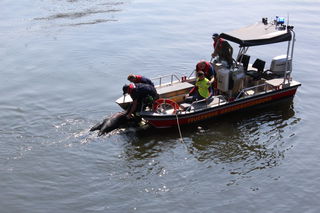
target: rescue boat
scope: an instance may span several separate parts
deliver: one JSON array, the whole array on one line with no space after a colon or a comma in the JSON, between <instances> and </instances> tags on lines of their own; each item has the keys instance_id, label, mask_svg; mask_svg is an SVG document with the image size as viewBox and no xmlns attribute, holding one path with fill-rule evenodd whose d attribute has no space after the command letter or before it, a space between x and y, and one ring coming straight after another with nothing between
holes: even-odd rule
<instances>
[{"instance_id":1,"label":"rescue boat","mask_svg":"<svg viewBox=\"0 0 320 213\"><path fill-rule=\"evenodd\" d=\"M154 102L153 107L145 107L138 115L148 123L157 128L165 128L180 125L184 125L201 121L232 112L259 105L263 105L271 102L286 98L293 97L301 83L292 79L292 67L295 37L294 27L286 24L284 18L278 17L270 22L266 17L252 25L229 32L220 34L220 38L239 45L239 51L231 66L226 65L225 61L211 60L211 64L215 67L217 86L213 95L205 99L188 103L185 102L185 96L194 86L196 79L193 71L189 76L179 76L175 75L161 76L152 80L157 83L156 89L161 98ZM271 60L270 66L266 67L266 61L257 57L253 64L250 64L249 48L258 46L274 44L281 42L287 42L286 52L282 55L274 56ZM128 94L115 101L125 110L132 101ZM166 84L164 79L169 79Z\"/></svg>"}]
</instances>

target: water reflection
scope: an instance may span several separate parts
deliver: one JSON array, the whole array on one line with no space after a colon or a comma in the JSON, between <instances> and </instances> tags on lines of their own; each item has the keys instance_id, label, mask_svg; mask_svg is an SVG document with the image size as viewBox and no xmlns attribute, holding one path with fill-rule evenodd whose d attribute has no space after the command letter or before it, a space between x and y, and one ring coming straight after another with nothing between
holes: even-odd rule
<instances>
[{"instance_id":1,"label":"water reflection","mask_svg":"<svg viewBox=\"0 0 320 213\"><path fill-rule=\"evenodd\" d=\"M46 17L40 18L36 18L33 20L46 20L63 19L74 19L83 17L95 14L104 13L118 12L122 10L113 9L107 10L95 10L90 9L80 12L74 12L64 13L60 13Z\"/></svg>"},{"instance_id":2,"label":"water reflection","mask_svg":"<svg viewBox=\"0 0 320 213\"><path fill-rule=\"evenodd\" d=\"M125 150L126 155L128 160L142 160L148 158L154 158L158 156L162 153L174 148L180 144L176 137L177 137L177 132L172 129L165 130L161 129L147 128L149 129L145 129L136 131L126 132L126 137L129 142Z\"/></svg>"},{"instance_id":3,"label":"water reflection","mask_svg":"<svg viewBox=\"0 0 320 213\"><path fill-rule=\"evenodd\" d=\"M216 163L231 163L238 166L232 170L233 174L245 174L258 169L263 169L277 166L284 157L285 151L291 147L289 139L295 135L292 131L293 126L301 119L294 117L294 112L292 99L269 105L267 108L255 109L249 112L239 113L234 113L227 116L224 121L218 121L216 124L207 126L209 130L204 133L199 133L192 136L193 156L200 161L212 161Z\"/></svg>"},{"instance_id":4,"label":"water reflection","mask_svg":"<svg viewBox=\"0 0 320 213\"><path fill-rule=\"evenodd\" d=\"M36 17L32 20L39 21L51 21L57 22L57 21L61 22L61 26L74 26L94 24L118 21L113 15L122 11L121 6L125 3L121 1L99 0L90 1L82 0L68 0L64 2L59 1L58 3L51 6L49 9L47 4L43 5L43 8L47 8L47 9L52 15L47 16L43 17Z\"/></svg>"},{"instance_id":5,"label":"water reflection","mask_svg":"<svg viewBox=\"0 0 320 213\"><path fill-rule=\"evenodd\" d=\"M226 164L230 166L229 170L231 174L236 174L245 175L253 171L277 166L285 156L285 151L291 147L290 138L294 136L293 127L301 120L293 115L295 115L292 99L270 104L267 107L254 109L247 112L233 113L219 118L182 128L184 140L183 145L179 140L178 130L174 128L168 129L153 129L132 131L125 133L126 137L129 142L124 151L124 156L132 167L138 166L139 167L147 166L149 162L168 153L177 153L177 149L187 151L188 155L200 162L208 164ZM157 172L161 172L161 166Z\"/></svg>"},{"instance_id":6,"label":"water reflection","mask_svg":"<svg viewBox=\"0 0 320 213\"><path fill-rule=\"evenodd\" d=\"M74 26L87 25L91 25L107 22L114 22L118 20L115 19L99 19L89 22L78 23L66 25L62 25L65 26Z\"/></svg>"}]
</instances>

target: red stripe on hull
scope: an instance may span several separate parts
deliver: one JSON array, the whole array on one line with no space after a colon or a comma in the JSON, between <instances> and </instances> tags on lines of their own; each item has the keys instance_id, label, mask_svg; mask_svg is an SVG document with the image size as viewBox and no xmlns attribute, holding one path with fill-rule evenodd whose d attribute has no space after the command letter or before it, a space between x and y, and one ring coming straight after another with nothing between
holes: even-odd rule
<instances>
[{"instance_id":1,"label":"red stripe on hull","mask_svg":"<svg viewBox=\"0 0 320 213\"><path fill-rule=\"evenodd\" d=\"M268 96L264 96L256 99L250 100L243 102L237 104L237 101L233 102L231 102L231 105L217 109L213 107L211 111L206 111L202 113L198 113L198 112L193 116L190 114L185 116L181 115L179 115L179 123L180 125L192 123L200 121L220 115L231 112L250 107L260 104L292 96L296 93L297 87L296 88L283 92ZM167 118L147 117L145 118L150 124L157 128L162 128L169 127L177 125L177 121L175 116L170 116L172 117L165 119Z\"/></svg>"}]
</instances>

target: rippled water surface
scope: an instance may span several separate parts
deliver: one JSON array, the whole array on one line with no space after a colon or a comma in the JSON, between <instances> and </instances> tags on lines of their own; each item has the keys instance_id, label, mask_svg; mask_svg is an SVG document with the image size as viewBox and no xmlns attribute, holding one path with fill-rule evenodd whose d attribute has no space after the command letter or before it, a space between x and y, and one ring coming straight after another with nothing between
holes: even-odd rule
<instances>
[{"instance_id":1,"label":"rippled water surface","mask_svg":"<svg viewBox=\"0 0 320 213\"><path fill-rule=\"evenodd\" d=\"M103 0L2 0L0 18L0 199L1 212L40 212L265 212L315 213L320 211L320 181L319 106L320 74L317 63L320 46L320 33L319 20L320 2L316 0L248 1L241 0L221 1L209 1L127 0L123 1ZM239 113L235 113L204 122L182 128L183 141L179 140L178 129L167 129L137 128L121 129L102 137L87 131L105 116L120 110L114 101L121 93L122 85L126 83L126 76L132 72L151 77L174 73L190 73L199 59L208 59L212 50L211 33L230 30L253 23L262 17L289 16L297 35L295 48L293 77L302 83L294 99ZM252 53L258 54L267 59L283 53L282 49L272 46L254 49Z\"/></svg>"}]
</instances>

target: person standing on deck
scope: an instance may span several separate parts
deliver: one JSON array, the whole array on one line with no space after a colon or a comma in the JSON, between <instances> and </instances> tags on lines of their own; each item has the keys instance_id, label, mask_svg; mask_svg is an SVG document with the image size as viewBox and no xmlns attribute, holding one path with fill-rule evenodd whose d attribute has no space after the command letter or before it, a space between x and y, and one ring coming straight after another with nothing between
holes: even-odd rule
<instances>
[{"instance_id":1,"label":"person standing on deck","mask_svg":"<svg viewBox=\"0 0 320 213\"><path fill-rule=\"evenodd\" d=\"M213 44L214 52L211 54L212 58L219 56L219 60L222 61L226 61L229 67L232 65L233 61L232 57L233 51L233 49L231 45L225 40L221 38L220 38L219 34L215 33L212 36L212 38L214 42Z\"/></svg>"}]
</instances>

